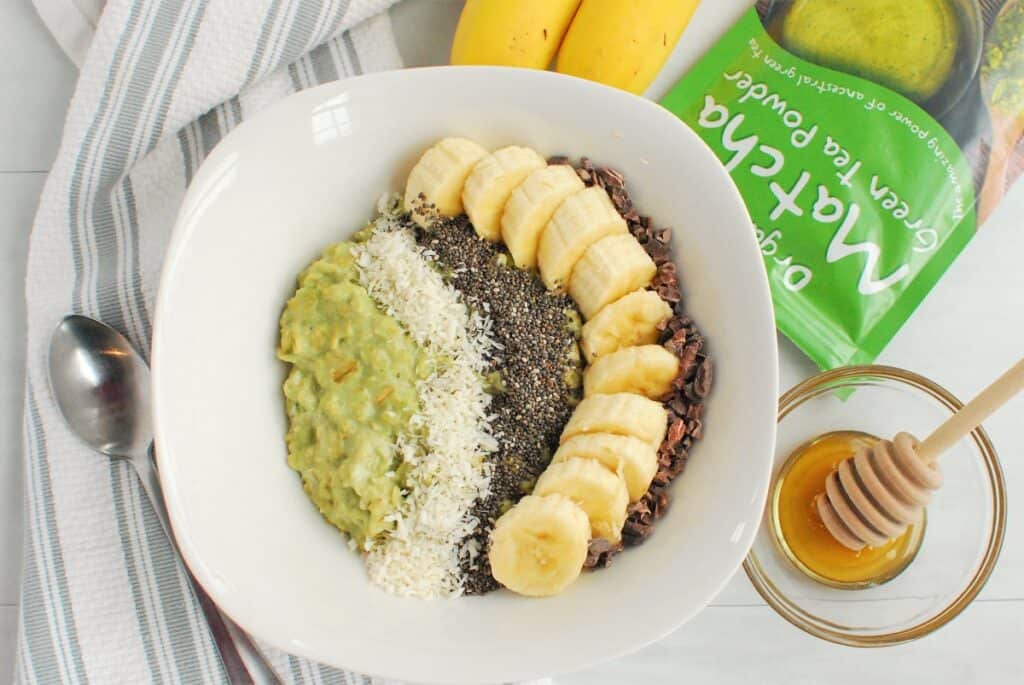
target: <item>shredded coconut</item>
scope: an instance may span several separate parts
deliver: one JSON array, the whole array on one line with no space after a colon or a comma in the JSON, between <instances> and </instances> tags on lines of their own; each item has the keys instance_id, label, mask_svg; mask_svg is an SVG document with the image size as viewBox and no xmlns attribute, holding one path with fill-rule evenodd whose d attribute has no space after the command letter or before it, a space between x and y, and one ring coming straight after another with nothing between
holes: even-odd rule
<instances>
[{"instance_id":1,"label":"shredded coconut","mask_svg":"<svg viewBox=\"0 0 1024 685\"><path fill-rule=\"evenodd\" d=\"M490 467L484 455L497 449L497 442L490 430L489 399L481 380L490 357L499 348L491 335L491 320L466 306L457 290L447 284L433 264L437 256L417 245L411 231L386 214L376 220L372 237L353 248L362 285L386 313L397 320L436 363L434 372L416 385L421 408L412 418L407 435L395 446L403 462L410 466L404 503L389 516L395 528L366 551L366 562L371 580L393 594L426 598L456 596L464 591L458 556L459 542L474 531L479 523L471 513L473 504L490 490Z\"/></svg>"}]
</instances>

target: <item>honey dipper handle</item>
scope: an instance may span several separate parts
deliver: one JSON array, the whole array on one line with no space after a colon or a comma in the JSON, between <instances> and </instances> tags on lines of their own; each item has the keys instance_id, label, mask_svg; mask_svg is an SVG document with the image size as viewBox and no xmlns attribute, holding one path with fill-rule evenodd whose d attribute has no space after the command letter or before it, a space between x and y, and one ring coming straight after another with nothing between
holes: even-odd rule
<instances>
[{"instance_id":1,"label":"honey dipper handle","mask_svg":"<svg viewBox=\"0 0 1024 685\"><path fill-rule=\"evenodd\" d=\"M959 411L941 425L919 445L917 452L919 457L926 462L931 463L958 441L969 433L1016 394L1024 388L1024 359L1022 359L979 394Z\"/></svg>"}]
</instances>

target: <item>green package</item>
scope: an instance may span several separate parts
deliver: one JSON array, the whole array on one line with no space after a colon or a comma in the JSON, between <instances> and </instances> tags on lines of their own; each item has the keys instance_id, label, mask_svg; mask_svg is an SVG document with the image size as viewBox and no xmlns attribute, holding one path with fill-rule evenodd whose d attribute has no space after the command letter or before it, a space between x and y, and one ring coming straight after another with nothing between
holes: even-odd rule
<instances>
[{"instance_id":1,"label":"green package","mask_svg":"<svg viewBox=\"0 0 1024 685\"><path fill-rule=\"evenodd\" d=\"M1005 136L993 108L991 71L996 59L1001 63L1024 63L1004 53L1021 45L1019 12L1000 12L1002 2L988 3L983 14L977 3L940 0L775 0L751 9L661 102L686 123L711 147L730 173L747 204L768 272L779 329L823 368L874 361L976 232L979 223L975 199L985 194L1002 197L1015 163L993 171L999 146L1015 160L1022 132ZM1008 83L1020 87L1020 73L996 83L1005 92ZM1021 119L1020 101L1010 118ZM1002 38L986 46L985 35Z\"/></svg>"}]
</instances>

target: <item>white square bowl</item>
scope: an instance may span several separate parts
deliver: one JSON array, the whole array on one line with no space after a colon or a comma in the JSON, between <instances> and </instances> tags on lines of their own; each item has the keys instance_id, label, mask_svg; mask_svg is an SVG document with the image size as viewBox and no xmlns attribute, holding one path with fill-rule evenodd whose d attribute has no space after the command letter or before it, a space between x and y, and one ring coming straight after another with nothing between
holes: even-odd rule
<instances>
[{"instance_id":1,"label":"white square bowl","mask_svg":"<svg viewBox=\"0 0 1024 685\"><path fill-rule=\"evenodd\" d=\"M189 567L216 602L245 629L282 649L335 666L404 680L459 683L518 680L575 670L641 647L680 626L709 602L739 567L752 541L763 509L773 452L777 390L776 337L767 280L749 217L731 179L710 150L682 122L654 103L589 82L543 72L483 67L409 70L356 78L298 93L239 126L208 157L188 191L169 249L157 305L153 353L154 408L158 462L175 534ZM275 359L279 315L300 271L330 244L347 238L371 217L380 194L400 189L413 162L437 138L466 136L490 147L523 143L547 155L587 156L623 171L637 207L659 226L671 226L686 306L707 338L715 366L714 388L707 406L705 438L694 447L688 468L672 487L673 506L646 544L619 555L611 568L586 574L563 595L538 601L504 592L433 602L391 597L369 583L361 561L317 512L286 463L285 418L280 386L287 369Z\"/></svg>"}]
</instances>

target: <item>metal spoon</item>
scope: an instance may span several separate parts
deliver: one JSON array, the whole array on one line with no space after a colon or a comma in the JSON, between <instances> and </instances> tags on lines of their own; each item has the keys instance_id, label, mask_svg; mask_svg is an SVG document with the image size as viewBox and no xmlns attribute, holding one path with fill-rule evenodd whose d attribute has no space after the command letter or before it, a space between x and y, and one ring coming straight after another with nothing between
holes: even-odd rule
<instances>
[{"instance_id":1,"label":"metal spoon","mask_svg":"<svg viewBox=\"0 0 1024 685\"><path fill-rule=\"evenodd\" d=\"M72 315L64 318L53 333L50 344L49 365L50 384L60 410L72 431L93 449L112 458L126 461L134 467L171 544L176 548L152 454L153 433L150 408L150 374L146 363L124 336L109 326L84 316ZM241 630L220 614L213 602L189 572L190 578L232 683L279 683L273 671Z\"/></svg>"}]
</instances>

